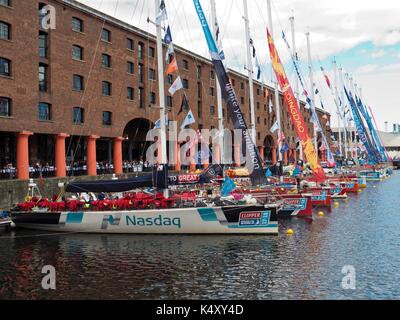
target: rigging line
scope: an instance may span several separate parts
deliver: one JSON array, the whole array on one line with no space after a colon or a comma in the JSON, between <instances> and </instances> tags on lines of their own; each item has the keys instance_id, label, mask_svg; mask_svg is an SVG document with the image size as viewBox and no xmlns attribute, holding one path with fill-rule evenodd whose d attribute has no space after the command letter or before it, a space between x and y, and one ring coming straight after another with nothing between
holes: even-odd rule
<instances>
[{"instance_id":1,"label":"rigging line","mask_svg":"<svg viewBox=\"0 0 400 320\"><path fill-rule=\"evenodd\" d=\"M130 19L130 23L129 23L131 26L134 18L134 16L138 7L138 5L140 1L138 0L137 0L133 11Z\"/></svg>"},{"instance_id":2,"label":"rigging line","mask_svg":"<svg viewBox=\"0 0 400 320\"><path fill-rule=\"evenodd\" d=\"M97 53L101 38L101 31L105 24L105 20L104 19L100 32L94 54L93 53L92 62L89 71L87 79L85 83L84 89L80 103L80 107L82 107L86 94L88 91L89 81L91 77ZM82 135L83 134L84 126L82 126L79 137L78 142L70 162L71 164L74 162L78 147L79 146ZM75 131L75 127L74 126L72 132L71 136L67 150L68 155L72 144L72 137L75 136L74 131ZM88 110L90 110L89 106ZM90 102L89 105L90 106Z\"/></svg>"},{"instance_id":3,"label":"rigging line","mask_svg":"<svg viewBox=\"0 0 400 320\"><path fill-rule=\"evenodd\" d=\"M75 131L75 127L73 126L71 133L71 135L70 140L68 145L66 154L68 156L71 146L72 142L72 138L74 135ZM91 71L92 73L94 59L96 55L97 50L99 43L99 37L95 52L92 59L92 63L90 68L89 70L88 77L90 77ZM83 93L81 98L80 105L82 106L85 94L87 90L88 80L89 80L88 78L85 84ZM102 7L103 3L104 0L101 0L101 2L98 9L100 11ZM74 153L72 160L71 159L71 163L74 161L75 155ZM105 20L103 21L103 25L104 27ZM101 36L101 30L100 32L100 37Z\"/></svg>"},{"instance_id":4,"label":"rigging line","mask_svg":"<svg viewBox=\"0 0 400 320\"><path fill-rule=\"evenodd\" d=\"M86 95L87 90L87 86L89 82L93 69L101 39L102 31L105 25L107 19L103 19L102 27L100 30L100 32L95 51L93 56L92 61L89 72L87 82L86 80L84 91L82 97L80 106L82 107L83 106L83 102ZM83 132L85 128L85 124L84 124L81 129L77 145L74 152L70 163L72 164L74 162L78 148L82 139ZM90 113L92 106L89 101L87 110L87 114L91 115L90 114ZM71 137L70 142L67 150L67 154L68 154L72 142L72 138ZM90 130L93 126L93 122L86 127L90 132ZM119 0L117 0L116 5L114 12L116 12L119 5ZM96 108L93 117L94 118L97 113L97 109Z\"/></svg>"},{"instance_id":5,"label":"rigging line","mask_svg":"<svg viewBox=\"0 0 400 320\"><path fill-rule=\"evenodd\" d=\"M149 0L145 1L145 0L142 2L142 6L140 15L138 20L138 24L140 27L142 17L144 10L145 2L147 2L147 4Z\"/></svg>"},{"instance_id":6,"label":"rigging line","mask_svg":"<svg viewBox=\"0 0 400 320\"><path fill-rule=\"evenodd\" d=\"M175 115L175 112L172 112L175 108L174 109L175 105L173 102L173 95L171 95L172 103L171 109L167 111L170 112L171 112L172 118L172 120L177 120L177 115ZM183 87L180 91L182 90L183 92L183 94L181 92L181 99L183 99L183 95L187 96L186 88ZM178 70L176 72L177 76L176 78L180 77L182 82L183 79L180 72L180 68L178 66ZM173 28L174 22L173 23L171 19L171 24L168 18L168 24L172 30ZM177 10L173 11L175 12L179 12L180 6L181 8L182 3L180 2L178 6ZM176 13L174 18L173 20L175 21L176 16L177 18L177 13ZM167 81L168 85L173 85L168 82ZM174 41L172 41L173 46L174 45ZM171 30L171 35L173 34ZM164 71L163 75L165 73L165 69ZM168 94L167 94L167 96L171 96ZM167 89L168 93L170 93L169 92ZM172 75L171 75L172 77L174 76Z\"/></svg>"},{"instance_id":7,"label":"rigging line","mask_svg":"<svg viewBox=\"0 0 400 320\"><path fill-rule=\"evenodd\" d=\"M231 0L231 4L229 8L229 10L227 13L228 5L225 9L223 16L225 18L222 18L227 20L223 21L222 20L221 30L220 28L221 36L221 42L222 40L223 39L227 29L227 25L230 17L233 6L234 1L232 0ZM217 20L218 22L218 19Z\"/></svg>"},{"instance_id":8,"label":"rigging line","mask_svg":"<svg viewBox=\"0 0 400 320\"><path fill-rule=\"evenodd\" d=\"M189 25L185 10L183 11L185 23L186 23L186 29L188 33L190 42L191 42L192 47L196 47L194 45L193 39L191 34ZM207 92L204 85L201 86L202 92L202 96L206 97L207 96ZM198 60L193 54L192 59L196 65L196 67L199 63L198 64ZM181 27L183 26L180 24L180 20L178 20ZM174 9L176 9L174 4L173 3ZM180 3L182 3L182 0L180 0ZM181 28L184 30L185 30L185 28Z\"/></svg>"}]
</instances>

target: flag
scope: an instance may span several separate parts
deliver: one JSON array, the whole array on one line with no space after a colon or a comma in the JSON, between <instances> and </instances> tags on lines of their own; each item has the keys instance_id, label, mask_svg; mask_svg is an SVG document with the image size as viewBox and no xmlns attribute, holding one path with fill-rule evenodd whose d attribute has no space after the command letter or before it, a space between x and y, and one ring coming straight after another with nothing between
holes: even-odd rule
<instances>
[{"instance_id":1,"label":"flag","mask_svg":"<svg viewBox=\"0 0 400 320\"><path fill-rule=\"evenodd\" d=\"M174 49L172 41L168 46L166 52L166 56L165 58L168 63L170 61L170 57L173 53L174 55Z\"/></svg>"},{"instance_id":2,"label":"flag","mask_svg":"<svg viewBox=\"0 0 400 320\"><path fill-rule=\"evenodd\" d=\"M168 74L172 74L178 70L178 67L176 57L174 56L173 60L171 62L168 66L166 72Z\"/></svg>"},{"instance_id":3,"label":"flag","mask_svg":"<svg viewBox=\"0 0 400 320\"><path fill-rule=\"evenodd\" d=\"M258 81L261 77L261 67L260 65L257 57L255 57L255 64L257 71L257 79Z\"/></svg>"},{"instance_id":4,"label":"flag","mask_svg":"<svg viewBox=\"0 0 400 320\"><path fill-rule=\"evenodd\" d=\"M301 171L298 165L297 164L292 174L292 176L295 176L301 173Z\"/></svg>"},{"instance_id":5,"label":"flag","mask_svg":"<svg viewBox=\"0 0 400 320\"><path fill-rule=\"evenodd\" d=\"M267 178L272 176L273 175L270 169L269 168L267 169L265 174Z\"/></svg>"},{"instance_id":6,"label":"flag","mask_svg":"<svg viewBox=\"0 0 400 320\"><path fill-rule=\"evenodd\" d=\"M269 102L269 113L272 113L273 111L273 107L272 100L270 97Z\"/></svg>"},{"instance_id":7,"label":"flag","mask_svg":"<svg viewBox=\"0 0 400 320\"><path fill-rule=\"evenodd\" d=\"M170 29L170 27L168 26L164 37L164 41L168 46L171 42L172 44L172 37Z\"/></svg>"},{"instance_id":8,"label":"flag","mask_svg":"<svg viewBox=\"0 0 400 320\"><path fill-rule=\"evenodd\" d=\"M179 75L171 86L168 91L172 97L174 95L176 91L183 89L183 84L180 77Z\"/></svg>"},{"instance_id":9,"label":"flag","mask_svg":"<svg viewBox=\"0 0 400 320\"><path fill-rule=\"evenodd\" d=\"M215 27L216 25L216 30L215 37L217 45L218 53L219 56L221 60L225 60L225 57L224 52L222 46L222 42L220 36L220 29L217 21L216 20Z\"/></svg>"},{"instance_id":10,"label":"flag","mask_svg":"<svg viewBox=\"0 0 400 320\"><path fill-rule=\"evenodd\" d=\"M233 191L236 187L236 185L233 180L228 177L227 177L221 187L221 196L224 197L228 196L232 190Z\"/></svg>"},{"instance_id":11,"label":"flag","mask_svg":"<svg viewBox=\"0 0 400 320\"><path fill-rule=\"evenodd\" d=\"M270 130L273 134L278 128L279 130L279 124L277 120L271 128Z\"/></svg>"},{"instance_id":12,"label":"flag","mask_svg":"<svg viewBox=\"0 0 400 320\"><path fill-rule=\"evenodd\" d=\"M187 100L185 93L182 97L182 100L180 109L178 113L178 115L184 111L188 111L189 109L189 104Z\"/></svg>"},{"instance_id":13,"label":"flag","mask_svg":"<svg viewBox=\"0 0 400 320\"><path fill-rule=\"evenodd\" d=\"M201 148L197 153L195 157L198 161L199 163L204 160L206 160L210 158L210 150L208 145L203 143L201 144Z\"/></svg>"},{"instance_id":14,"label":"flag","mask_svg":"<svg viewBox=\"0 0 400 320\"><path fill-rule=\"evenodd\" d=\"M279 136L277 143L278 141L278 144L285 140L285 136L283 131L281 131L280 136L280 138Z\"/></svg>"},{"instance_id":15,"label":"flag","mask_svg":"<svg viewBox=\"0 0 400 320\"><path fill-rule=\"evenodd\" d=\"M161 121L159 118L154 124L155 129L161 129ZM166 114L165 117L165 124L167 127L169 122L168 119L168 114Z\"/></svg>"},{"instance_id":16,"label":"flag","mask_svg":"<svg viewBox=\"0 0 400 320\"><path fill-rule=\"evenodd\" d=\"M325 72L324 68L321 66L320 68L324 76L326 82L329 88L331 88L331 84L329 79L326 73Z\"/></svg>"},{"instance_id":17,"label":"flag","mask_svg":"<svg viewBox=\"0 0 400 320\"><path fill-rule=\"evenodd\" d=\"M182 130L187 126L196 122L193 115L192 111L190 110L185 118L182 123L181 128Z\"/></svg>"},{"instance_id":18,"label":"flag","mask_svg":"<svg viewBox=\"0 0 400 320\"><path fill-rule=\"evenodd\" d=\"M282 153L283 153L289 150L289 146L286 142L282 147L280 151Z\"/></svg>"},{"instance_id":19,"label":"flag","mask_svg":"<svg viewBox=\"0 0 400 320\"><path fill-rule=\"evenodd\" d=\"M156 23L159 24L163 21L167 20L168 19L167 14L166 8L164 0L162 0L160 6L160 11L156 18Z\"/></svg>"}]
</instances>

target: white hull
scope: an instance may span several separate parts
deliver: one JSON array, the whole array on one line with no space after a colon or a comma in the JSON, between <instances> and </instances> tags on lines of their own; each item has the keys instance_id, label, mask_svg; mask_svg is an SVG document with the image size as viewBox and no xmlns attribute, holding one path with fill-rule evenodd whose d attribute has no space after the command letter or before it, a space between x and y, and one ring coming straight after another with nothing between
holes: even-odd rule
<instances>
[{"instance_id":1,"label":"white hull","mask_svg":"<svg viewBox=\"0 0 400 320\"><path fill-rule=\"evenodd\" d=\"M36 212L22 213L13 213L12 217L17 227L21 227L38 230L60 232L95 233L124 234L278 234L278 228L276 206L259 206L241 206L205 208L192 208L153 210L82 212L40 213Z\"/></svg>"}]
</instances>

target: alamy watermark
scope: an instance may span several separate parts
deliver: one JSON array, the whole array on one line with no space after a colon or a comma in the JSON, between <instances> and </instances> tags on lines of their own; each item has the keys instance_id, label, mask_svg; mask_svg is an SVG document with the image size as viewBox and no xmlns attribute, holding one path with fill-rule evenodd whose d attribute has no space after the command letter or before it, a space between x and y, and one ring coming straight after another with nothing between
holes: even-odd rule
<instances>
[{"instance_id":1,"label":"alamy watermark","mask_svg":"<svg viewBox=\"0 0 400 320\"><path fill-rule=\"evenodd\" d=\"M167 154L170 156L163 160L170 165L176 165L178 162L183 165L188 165L221 164L219 163L246 165L250 174L253 170L255 164L250 160L254 158L252 152L258 152L254 144L249 144L249 137L252 137L252 130L246 130L238 129L232 130L226 129L222 130L216 129L203 129L199 130L189 129L182 129L178 132L178 126L176 121L170 121L168 125L168 131L165 138L169 143ZM155 128L148 131L146 137L146 141L152 142L146 152L146 160L151 164L159 164L160 161L162 133L160 129ZM178 145L181 147L178 151Z\"/></svg>"},{"instance_id":2,"label":"alamy watermark","mask_svg":"<svg viewBox=\"0 0 400 320\"><path fill-rule=\"evenodd\" d=\"M47 30L55 30L56 28L56 8L50 5L44 5L39 12L39 22L42 29Z\"/></svg>"},{"instance_id":3,"label":"alamy watermark","mask_svg":"<svg viewBox=\"0 0 400 320\"><path fill-rule=\"evenodd\" d=\"M44 265L42 269L41 273L46 275L42 278L41 285L44 290L56 290L56 271L54 266L50 265Z\"/></svg>"},{"instance_id":4,"label":"alamy watermark","mask_svg":"<svg viewBox=\"0 0 400 320\"><path fill-rule=\"evenodd\" d=\"M342 267L341 273L345 275L342 279L341 285L343 290L356 290L356 271L354 266L350 265L346 265Z\"/></svg>"}]
</instances>

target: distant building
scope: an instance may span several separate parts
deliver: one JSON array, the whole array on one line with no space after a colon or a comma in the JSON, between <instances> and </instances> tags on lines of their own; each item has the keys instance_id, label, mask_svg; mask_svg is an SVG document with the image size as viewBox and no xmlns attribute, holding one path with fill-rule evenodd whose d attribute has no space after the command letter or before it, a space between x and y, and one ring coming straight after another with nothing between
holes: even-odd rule
<instances>
[{"instance_id":1,"label":"distant building","mask_svg":"<svg viewBox=\"0 0 400 320\"><path fill-rule=\"evenodd\" d=\"M377 132L383 143L385 148L389 155L393 158L400 158L400 125L393 126L394 131L392 132L377 131ZM357 140L358 142L358 135L355 127L350 127L346 129L350 140L351 135L353 143ZM332 127L332 140L338 142L339 140L339 129L336 127ZM344 145L344 132L342 127L341 131L342 137L342 145Z\"/></svg>"}]
</instances>

